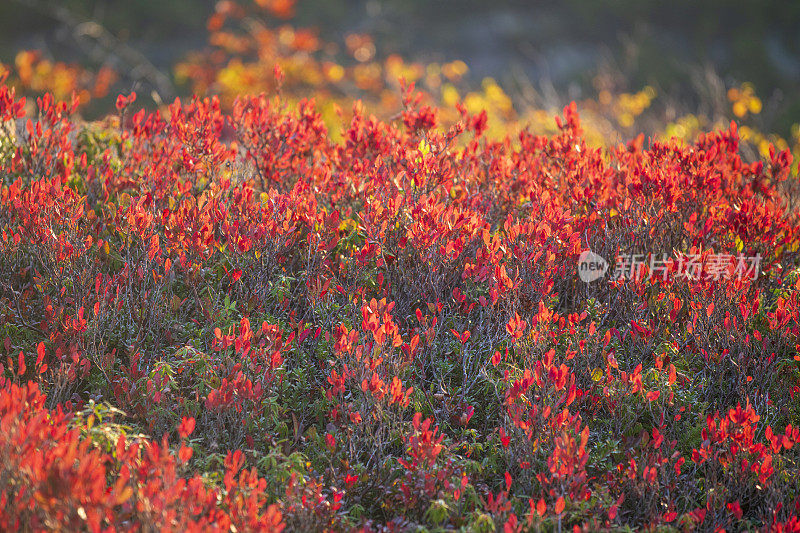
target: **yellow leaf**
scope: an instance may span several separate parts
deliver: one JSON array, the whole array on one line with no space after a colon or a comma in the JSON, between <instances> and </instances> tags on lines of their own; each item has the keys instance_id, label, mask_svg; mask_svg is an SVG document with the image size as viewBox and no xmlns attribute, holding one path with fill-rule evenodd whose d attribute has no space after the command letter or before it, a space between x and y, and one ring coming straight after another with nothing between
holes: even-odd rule
<instances>
[{"instance_id":1,"label":"yellow leaf","mask_svg":"<svg viewBox=\"0 0 800 533\"><path fill-rule=\"evenodd\" d=\"M591 377L592 381L597 382L601 381L603 377L603 371L599 368L594 368L591 373Z\"/></svg>"},{"instance_id":2,"label":"yellow leaf","mask_svg":"<svg viewBox=\"0 0 800 533\"><path fill-rule=\"evenodd\" d=\"M426 155L430 153L430 147L427 142L424 139L420 141L419 148L420 152L424 155Z\"/></svg>"},{"instance_id":3,"label":"yellow leaf","mask_svg":"<svg viewBox=\"0 0 800 533\"><path fill-rule=\"evenodd\" d=\"M120 207L126 207L131 203L132 199L130 195L126 193L121 193L123 194L120 194L118 199L118 203Z\"/></svg>"}]
</instances>

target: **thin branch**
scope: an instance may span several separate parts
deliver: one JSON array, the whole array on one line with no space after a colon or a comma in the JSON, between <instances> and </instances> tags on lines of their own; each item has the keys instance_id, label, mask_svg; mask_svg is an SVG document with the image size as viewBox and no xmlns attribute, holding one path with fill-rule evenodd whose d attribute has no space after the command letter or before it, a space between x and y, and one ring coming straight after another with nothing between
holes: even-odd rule
<instances>
[{"instance_id":1,"label":"thin branch","mask_svg":"<svg viewBox=\"0 0 800 533\"><path fill-rule=\"evenodd\" d=\"M67 28L86 54L94 61L106 62L112 57L122 63L119 73L134 83L145 82L153 88L152 98L159 104L173 100L177 95L171 79L154 65L146 56L121 40L96 21L82 21L60 3L52 0L15 0L19 3L36 10L54 19Z\"/></svg>"}]
</instances>

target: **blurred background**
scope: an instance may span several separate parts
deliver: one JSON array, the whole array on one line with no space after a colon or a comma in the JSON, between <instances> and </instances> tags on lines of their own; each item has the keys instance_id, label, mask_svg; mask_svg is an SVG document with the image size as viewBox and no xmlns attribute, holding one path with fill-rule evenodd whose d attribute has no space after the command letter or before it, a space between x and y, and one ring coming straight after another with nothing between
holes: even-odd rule
<instances>
[{"instance_id":1,"label":"blurred background","mask_svg":"<svg viewBox=\"0 0 800 533\"><path fill-rule=\"evenodd\" d=\"M290 101L313 96L334 135L356 98L362 99L369 111L388 119L401 109L398 77L414 82L439 107L443 123L457 119L456 103L489 114L490 134L505 135L526 127L545 134L554 129L553 117L568 102L577 101L589 139L598 145L618 143L643 133L650 139L676 136L688 141L704 130L726 127L732 118L738 122L749 158L767 151L769 143L797 150L800 124L800 2L760 0L722 1L590 0L532 1L422 0L331 0L314 2L286 0L63 0L3 0L0 5L0 69L21 92L33 96L48 90L64 100L76 93L83 118L98 119L112 109L117 93L138 92L137 105L154 108L191 95L218 95L223 106L230 106L238 93L276 93L275 64L282 70L281 95Z\"/></svg>"}]
</instances>

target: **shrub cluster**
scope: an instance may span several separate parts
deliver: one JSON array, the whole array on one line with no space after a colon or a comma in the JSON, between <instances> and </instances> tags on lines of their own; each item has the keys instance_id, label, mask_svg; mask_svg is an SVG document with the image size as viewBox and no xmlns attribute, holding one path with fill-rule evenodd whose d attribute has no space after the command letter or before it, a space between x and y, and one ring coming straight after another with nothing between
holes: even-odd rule
<instances>
[{"instance_id":1,"label":"shrub cluster","mask_svg":"<svg viewBox=\"0 0 800 533\"><path fill-rule=\"evenodd\" d=\"M607 150L586 144L574 104L564 109L557 135L486 139L487 116L461 109L461 121L446 129L439 126L437 109L423 105L412 85L402 89L403 111L390 123L368 116L357 103L350 124L334 142L311 100L290 106L277 97L240 97L227 114L215 98L175 101L164 113L136 111L135 94L118 97L116 115L101 123L80 123L71 116L76 106L43 96L31 117L13 91L0 82L0 525L5 529L40 530L447 530L746 530L800 531L800 402L798 218L791 206L791 155L772 149L768 159L747 164L740 158L737 128L702 135L694 144L633 141ZM578 259L587 248L612 263L605 277L587 284L577 276ZM612 280L616 257L663 255L671 259ZM742 258L759 258L742 276Z\"/></svg>"}]
</instances>

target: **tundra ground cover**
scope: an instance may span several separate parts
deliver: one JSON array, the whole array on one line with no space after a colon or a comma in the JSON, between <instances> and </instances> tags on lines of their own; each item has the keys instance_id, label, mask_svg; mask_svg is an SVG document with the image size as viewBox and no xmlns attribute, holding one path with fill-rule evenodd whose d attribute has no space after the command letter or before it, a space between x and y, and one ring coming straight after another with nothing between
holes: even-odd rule
<instances>
[{"instance_id":1,"label":"tundra ground cover","mask_svg":"<svg viewBox=\"0 0 800 533\"><path fill-rule=\"evenodd\" d=\"M742 161L737 126L700 135L694 143L633 141L603 150L586 143L574 104L565 108L551 136L486 137L487 114L459 107L453 125L440 126L439 109L425 104L411 85L401 88L402 112L390 121L378 120L356 103L342 135L331 136L312 100L288 103L279 96L240 96L226 112L216 97L176 101L163 112L138 109L134 94L117 98L117 113L102 123L82 123L73 117L76 105L41 96L32 111L5 83L0 86L0 351L0 524L4 529L123 530L542 530L800 530L800 381L796 181L790 153L773 149L759 162ZM608 259L625 254L667 254L674 258L663 275L583 283L576 272L578 257L587 248ZM723 254L761 258L755 276L680 276L680 254L698 256L702 266Z\"/></svg>"}]
</instances>

